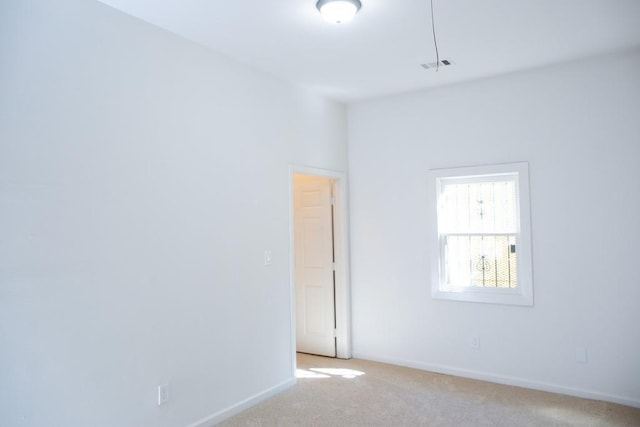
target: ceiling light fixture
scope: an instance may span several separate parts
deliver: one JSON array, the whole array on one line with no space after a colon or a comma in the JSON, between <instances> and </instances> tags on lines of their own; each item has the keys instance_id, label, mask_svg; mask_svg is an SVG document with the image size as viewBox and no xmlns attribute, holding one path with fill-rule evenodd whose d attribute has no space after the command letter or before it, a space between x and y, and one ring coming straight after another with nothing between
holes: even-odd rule
<instances>
[{"instance_id":1,"label":"ceiling light fixture","mask_svg":"<svg viewBox=\"0 0 640 427\"><path fill-rule=\"evenodd\" d=\"M355 15L361 7L361 4L360 0L318 0L316 7L320 12L325 21L332 23L342 23L350 21Z\"/></svg>"}]
</instances>

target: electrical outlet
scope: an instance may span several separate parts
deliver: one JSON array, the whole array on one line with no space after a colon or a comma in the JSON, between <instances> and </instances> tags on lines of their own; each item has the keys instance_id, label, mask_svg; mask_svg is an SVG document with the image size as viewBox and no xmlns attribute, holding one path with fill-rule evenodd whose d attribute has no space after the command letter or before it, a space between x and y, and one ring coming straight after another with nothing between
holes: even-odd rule
<instances>
[{"instance_id":1,"label":"electrical outlet","mask_svg":"<svg viewBox=\"0 0 640 427\"><path fill-rule=\"evenodd\" d=\"M479 349L480 347L480 339L478 335L472 335L472 336L470 340L470 347L473 349Z\"/></svg>"},{"instance_id":2,"label":"electrical outlet","mask_svg":"<svg viewBox=\"0 0 640 427\"><path fill-rule=\"evenodd\" d=\"M164 404L168 402L169 398L169 384L158 385L158 404L159 406Z\"/></svg>"}]
</instances>

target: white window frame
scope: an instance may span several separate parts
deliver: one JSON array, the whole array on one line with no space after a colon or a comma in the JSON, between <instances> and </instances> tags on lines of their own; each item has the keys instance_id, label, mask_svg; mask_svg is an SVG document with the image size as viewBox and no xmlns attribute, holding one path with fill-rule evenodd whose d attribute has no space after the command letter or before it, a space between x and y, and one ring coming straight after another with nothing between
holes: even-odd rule
<instances>
[{"instance_id":1,"label":"white window frame","mask_svg":"<svg viewBox=\"0 0 640 427\"><path fill-rule=\"evenodd\" d=\"M532 253L531 248L531 229L528 162L518 162L505 164L443 169L436 169L429 171L428 186L429 218L429 240L431 256L431 294L434 299L529 306L533 305ZM517 287L511 289L499 288L465 287L453 287L446 284L442 279L444 271L443 246L443 239L439 231L438 222L438 214L439 198L444 182L458 181L463 182L481 182L501 177L500 175L515 175L517 208L517 222L516 239L518 251L517 262Z\"/></svg>"}]
</instances>

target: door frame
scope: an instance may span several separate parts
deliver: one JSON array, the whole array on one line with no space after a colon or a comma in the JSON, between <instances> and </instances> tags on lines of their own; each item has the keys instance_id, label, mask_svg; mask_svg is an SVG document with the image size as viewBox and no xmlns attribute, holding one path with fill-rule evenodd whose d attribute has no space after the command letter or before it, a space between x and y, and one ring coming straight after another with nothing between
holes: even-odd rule
<instances>
[{"instance_id":1,"label":"door frame","mask_svg":"<svg viewBox=\"0 0 640 427\"><path fill-rule=\"evenodd\" d=\"M347 176L345 172L291 164L289 168L289 213L290 257L290 300L291 322L291 348L293 371L295 376L296 362L296 325L294 241L294 201L293 182L295 174L324 177L333 180L334 210L334 244L336 268L335 273L335 305L336 327L336 352L337 358L348 359L352 358L351 341L351 314L349 270L349 246L347 182Z\"/></svg>"}]
</instances>

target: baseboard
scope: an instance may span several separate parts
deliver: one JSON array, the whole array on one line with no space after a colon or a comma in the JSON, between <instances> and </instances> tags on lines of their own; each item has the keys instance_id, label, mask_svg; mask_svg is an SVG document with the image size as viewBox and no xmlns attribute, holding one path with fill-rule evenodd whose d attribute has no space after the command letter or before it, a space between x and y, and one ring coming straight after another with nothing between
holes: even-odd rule
<instances>
[{"instance_id":1,"label":"baseboard","mask_svg":"<svg viewBox=\"0 0 640 427\"><path fill-rule=\"evenodd\" d=\"M254 395L227 408L206 417L187 426L190 427L210 427L243 411L279 393L291 387L296 384L296 378L291 378L275 386Z\"/></svg>"},{"instance_id":2,"label":"baseboard","mask_svg":"<svg viewBox=\"0 0 640 427\"><path fill-rule=\"evenodd\" d=\"M362 353L353 352L353 357L355 358L408 367L421 370L496 383L501 384L555 393L576 397L610 402L632 407L640 408L640 400L631 398L595 392L586 390L562 386L514 377L484 372L462 369L444 365L433 364Z\"/></svg>"}]
</instances>

